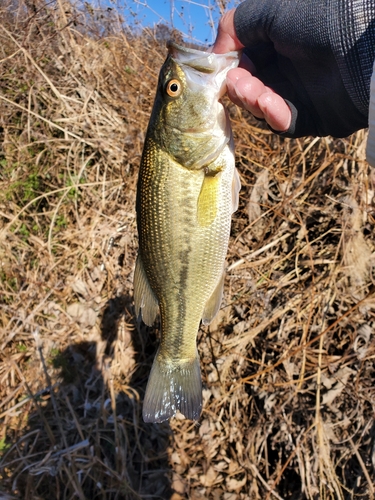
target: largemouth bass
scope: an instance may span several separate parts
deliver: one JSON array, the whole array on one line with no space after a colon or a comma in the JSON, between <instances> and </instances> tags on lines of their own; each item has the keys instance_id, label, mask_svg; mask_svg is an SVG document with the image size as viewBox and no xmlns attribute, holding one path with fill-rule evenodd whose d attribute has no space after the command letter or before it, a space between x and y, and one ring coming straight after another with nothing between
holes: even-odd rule
<instances>
[{"instance_id":1,"label":"largemouth bass","mask_svg":"<svg viewBox=\"0 0 375 500\"><path fill-rule=\"evenodd\" d=\"M228 246L232 213L237 209L240 184L234 161L233 139L228 115L219 100L226 91L225 80L227 71L238 65L238 52L221 55L182 47L170 42L168 46L168 56L160 72L156 96L145 140L138 181L136 202L139 249L134 278L134 294L136 315L141 314L144 322L151 327L160 311L161 341L150 373L143 405L143 418L145 422L161 422L173 416L178 410L189 419L199 419L202 407L202 390L199 358L196 345L196 338L200 323L209 324L218 311L222 298L224 265Z\"/></svg>"}]
</instances>

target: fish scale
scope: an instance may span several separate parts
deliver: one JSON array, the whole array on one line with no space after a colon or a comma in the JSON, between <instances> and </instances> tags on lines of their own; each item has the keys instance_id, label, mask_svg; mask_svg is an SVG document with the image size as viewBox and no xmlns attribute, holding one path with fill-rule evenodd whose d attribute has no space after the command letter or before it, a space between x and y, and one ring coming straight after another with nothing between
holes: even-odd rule
<instances>
[{"instance_id":1,"label":"fish scale","mask_svg":"<svg viewBox=\"0 0 375 500\"><path fill-rule=\"evenodd\" d=\"M151 325L160 309L161 339L148 382L144 403L143 416L145 421L159 422L171 417L179 410L188 418L196 419L200 415L202 403L200 368L196 345L196 338L201 319L208 324L220 305L222 291L221 286L234 202L233 198L238 196L234 163L233 145L227 120L221 104L204 90L194 93L195 85L189 86L187 71L172 54L184 48L173 45L166 62L161 71L157 94L146 137L137 186L137 221L139 237L139 251L134 279L136 311ZM213 130L193 131L200 98L204 111L209 104L218 115ZM185 92L180 100L165 96L165 86L170 80L179 82ZM198 57L205 52L188 49L188 53ZM186 115L178 120L176 103ZM194 107L184 102L185 98L194 99ZM175 140L166 134L169 129L176 135ZM183 144L183 153L180 147L176 150L174 143ZM217 133L217 151L213 150ZM188 109L192 110L189 123ZM200 154L196 153L199 142Z\"/></svg>"}]
</instances>

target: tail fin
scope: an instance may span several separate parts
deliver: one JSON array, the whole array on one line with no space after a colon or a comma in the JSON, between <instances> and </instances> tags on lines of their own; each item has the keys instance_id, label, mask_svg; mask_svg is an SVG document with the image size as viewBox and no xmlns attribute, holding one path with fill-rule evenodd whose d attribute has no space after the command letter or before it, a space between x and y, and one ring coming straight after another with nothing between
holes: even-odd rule
<instances>
[{"instance_id":1,"label":"tail fin","mask_svg":"<svg viewBox=\"0 0 375 500\"><path fill-rule=\"evenodd\" d=\"M157 353L152 367L147 386L143 407L143 421L153 423L160 423L174 416L178 410L187 418L193 420L197 420L201 414L202 404L202 388L200 366L198 354L191 361L180 363L167 364L161 360Z\"/></svg>"}]
</instances>

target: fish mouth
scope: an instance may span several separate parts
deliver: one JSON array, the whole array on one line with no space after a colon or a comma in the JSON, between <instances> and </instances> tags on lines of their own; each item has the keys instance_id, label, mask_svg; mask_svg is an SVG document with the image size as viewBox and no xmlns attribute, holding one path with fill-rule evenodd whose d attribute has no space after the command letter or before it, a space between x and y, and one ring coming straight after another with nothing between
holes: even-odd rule
<instances>
[{"instance_id":1,"label":"fish mouth","mask_svg":"<svg viewBox=\"0 0 375 500\"><path fill-rule=\"evenodd\" d=\"M216 54L212 52L190 48L191 47L182 46L170 40L167 43L167 47L168 51L175 60L183 64L203 72L210 73L217 71L218 67L223 66L227 67L232 64L237 65L239 61L240 51L234 51L223 54Z\"/></svg>"},{"instance_id":2,"label":"fish mouth","mask_svg":"<svg viewBox=\"0 0 375 500\"><path fill-rule=\"evenodd\" d=\"M240 51L234 51L224 54L217 54L203 50L199 50L179 45L172 41L167 41L167 48L172 59L179 65L183 67L185 74L190 85L194 87L209 85L215 89L217 93L217 98L221 98L226 93L226 87L225 83L226 75L229 70L238 66L240 55Z\"/></svg>"}]
</instances>

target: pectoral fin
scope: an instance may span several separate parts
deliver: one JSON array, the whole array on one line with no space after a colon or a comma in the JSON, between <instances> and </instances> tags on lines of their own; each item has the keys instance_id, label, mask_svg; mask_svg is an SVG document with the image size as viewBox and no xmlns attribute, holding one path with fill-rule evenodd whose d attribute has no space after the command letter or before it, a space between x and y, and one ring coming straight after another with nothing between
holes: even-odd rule
<instances>
[{"instance_id":1,"label":"pectoral fin","mask_svg":"<svg viewBox=\"0 0 375 500\"><path fill-rule=\"evenodd\" d=\"M223 273L214 291L209 299L206 304L203 314L202 319L202 323L205 325L209 325L216 315L219 310L222 301L224 284L224 273Z\"/></svg>"},{"instance_id":2,"label":"pectoral fin","mask_svg":"<svg viewBox=\"0 0 375 500\"><path fill-rule=\"evenodd\" d=\"M241 187L241 183L238 171L235 167L234 172L232 184L232 213L233 213L238 210L239 202L239 194Z\"/></svg>"},{"instance_id":3,"label":"pectoral fin","mask_svg":"<svg viewBox=\"0 0 375 500\"><path fill-rule=\"evenodd\" d=\"M197 212L198 224L202 227L206 227L210 225L215 219L217 214L219 201L218 197L219 191L219 186L221 174L217 173L216 175L205 175L203 181L200 193L198 199L198 207Z\"/></svg>"},{"instance_id":4,"label":"pectoral fin","mask_svg":"<svg viewBox=\"0 0 375 500\"><path fill-rule=\"evenodd\" d=\"M138 255L137 258L134 276L134 293L135 311L137 316L141 313L144 323L150 326L152 326L159 311L158 301L149 284L143 265L140 255Z\"/></svg>"}]
</instances>

